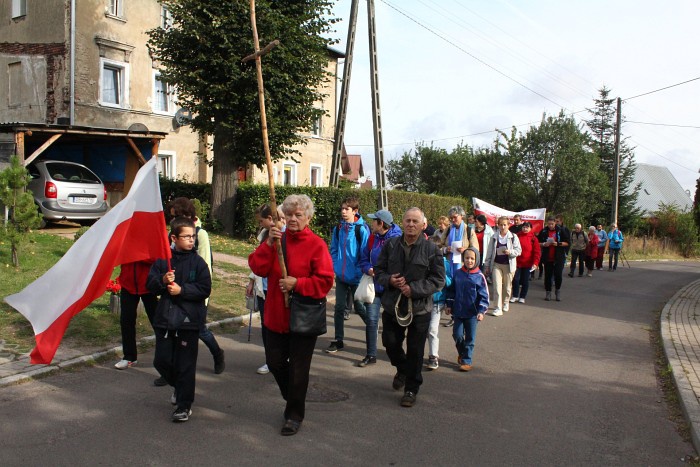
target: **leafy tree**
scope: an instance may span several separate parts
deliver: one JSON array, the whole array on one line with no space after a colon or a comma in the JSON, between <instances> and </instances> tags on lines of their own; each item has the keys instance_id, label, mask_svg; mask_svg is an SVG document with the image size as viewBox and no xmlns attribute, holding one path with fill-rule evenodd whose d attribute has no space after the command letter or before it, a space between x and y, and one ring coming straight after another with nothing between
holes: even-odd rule
<instances>
[{"instance_id":1,"label":"leafy tree","mask_svg":"<svg viewBox=\"0 0 700 467\"><path fill-rule=\"evenodd\" d=\"M21 245L26 239L28 232L33 228L37 228L41 220L32 195L25 190L30 178L25 166L21 165L17 156L13 156L9 167L0 172L0 205L6 206L9 210L9 219L3 230L5 239L10 243L13 266L19 267L19 254Z\"/></svg>"},{"instance_id":2,"label":"leafy tree","mask_svg":"<svg viewBox=\"0 0 700 467\"><path fill-rule=\"evenodd\" d=\"M694 220L696 225L700 230L700 178L698 178L696 182L696 189L693 206Z\"/></svg>"},{"instance_id":3,"label":"leafy tree","mask_svg":"<svg viewBox=\"0 0 700 467\"><path fill-rule=\"evenodd\" d=\"M177 87L179 105L193 111L192 127L202 135L214 135L213 151L212 215L221 221L226 232L233 232L234 201L238 184L237 168L250 163L262 168L265 160L261 138L260 114L254 60L243 64L240 60L254 51L248 2L237 0L162 0L163 5L172 13L173 27L149 30L149 50L162 67L161 79ZM291 148L306 141L300 136L324 112L313 105L324 98L319 85L330 78L325 69L329 58L327 47L335 41L326 38L336 20L330 16L332 3L328 0L258 0L256 10L257 24L261 47L278 38L282 44L263 58L266 109L271 156L274 160L299 153Z\"/></svg>"},{"instance_id":4,"label":"leafy tree","mask_svg":"<svg viewBox=\"0 0 700 467\"><path fill-rule=\"evenodd\" d=\"M595 219L602 221L609 220L612 206L612 191L614 175L615 155L615 139L616 117L615 99L610 97L610 90L604 87L599 90L599 96L594 101L594 108L589 110L591 117L586 123L591 133L590 148L599 158L601 171L606 175L609 188L603 199L604 207L594 214ZM625 138L621 134L620 149L619 192L618 207L618 224L631 226L641 214L636 205L639 186L632 186L636 167L633 149L629 147Z\"/></svg>"},{"instance_id":5,"label":"leafy tree","mask_svg":"<svg viewBox=\"0 0 700 467\"><path fill-rule=\"evenodd\" d=\"M421 164L421 159L419 151L408 150L404 152L398 159L389 160L386 164L386 176L389 183L394 186L398 186L401 190L413 192L425 192L425 188L424 183L420 180Z\"/></svg>"}]
</instances>

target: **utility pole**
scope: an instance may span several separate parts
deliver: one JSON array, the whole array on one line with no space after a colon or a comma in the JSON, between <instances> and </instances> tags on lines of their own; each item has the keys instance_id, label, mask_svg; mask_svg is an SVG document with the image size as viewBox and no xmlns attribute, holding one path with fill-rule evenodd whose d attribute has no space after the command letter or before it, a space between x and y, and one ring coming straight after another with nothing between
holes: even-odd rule
<instances>
[{"instance_id":1,"label":"utility pole","mask_svg":"<svg viewBox=\"0 0 700 467\"><path fill-rule=\"evenodd\" d=\"M619 190L620 157L621 124L621 98L617 97L617 109L615 135L615 145L614 168L612 194L612 203L611 224L617 224L618 216Z\"/></svg>"}]
</instances>

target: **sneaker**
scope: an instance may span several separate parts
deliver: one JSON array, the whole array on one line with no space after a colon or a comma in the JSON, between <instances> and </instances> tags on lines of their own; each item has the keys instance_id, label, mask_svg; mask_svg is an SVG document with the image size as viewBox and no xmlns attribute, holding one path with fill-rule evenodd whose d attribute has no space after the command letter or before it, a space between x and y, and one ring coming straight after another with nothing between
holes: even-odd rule
<instances>
[{"instance_id":1,"label":"sneaker","mask_svg":"<svg viewBox=\"0 0 700 467\"><path fill-rule=\"evenodd\" d=\"M510 303L514 303L518 302L518 297L513 297L510 299Z\"/></svg>"},{"instance_id":2,"label":"sneaker","mask_svg":"<svg viewBox=\"0 0 700 467\"><path fill-rule=\"evenodd\" d=\"M505 303L504 304L502 310L504 312L508 312L509 310L509 303L507 302Z\"/></svg>"},{"instance_id":3,"label":"sneaker","mask_svg":"<svg viewBox=\"0 0 700 467\"><path fill-rule=\"evenodd\" d=\"M568 273L568 276L572 278L574 277L574 273L573 272L569 272L571 273Z\"/></svg>"},{"instance_id":4,"label":"sneaker","mask_svg":"<svg viewBox=\"0 0 700 467\"><path fill-rule=\"evenodd\" d=\"M588 273L587 276L588 277L592 277L592 273Z\"/></svg>"},{"instance_id":5,"label":"sneaker","mask_svg":"<svg viewBox=\"0 0 700 467\"><path fill-rule=\"evenodd\" d=\"M268 374L270 371L267 364L265 364L263 365L256 370L257 374L264 375Z\"/></svg>"},{"instance_id":6,"label":"sneaker","mask_svg":"<svg viewBox=\"0 0 700 467\"><path fill-rule=\"evenodd\" d=\"M492 316L496 316L498 317L503 316L503 311L499 308L495 308L491 313Z\"/></svg>"},{"instance_id":7,"label":"sneaker","mask_svg":"<svg viewBox=\"0 0 700 467\"><path fill-rule=\"evenodd\" d=\"M176 391L175 393L175 390L171 396L170 401L171 405L177 405Z\"/></svg>"},{"instance_id":8,"label":"sneaker","mask_svg":"<svg viewBox=\"0 0 700 467\"><path fill-rule=\"evenodd\" d=\"M472 366L471 364L461 364L459 369L461 370L459 371L466 372L471 371L473 367Z\"/></svg>"},{"instance_id":9,"label":"sneaker","mask_svg":"<svg viewBox=\"0 0 700 467\"><path fill-rule=\"evenodd\" d=\"M350 314L347 310L346 312L345 310L343 318L345 320L349 320L350 318Z\"/></svg>"},{"instance_id":10,"label":"sneaker","mask_svg":"<svg viewBox=\"0 0 700 467\"><path fill-rule=\"evenodd\" d=\"M443 325L445 327L452 327L454 323L454 319L451 317L448 322Z\"/></svg>"},{"instance_id":11,"label":"sneaker","mask_svg":"<svg viewBox=\"0 0 700 467\"><path fill-rule=\"evenodd\" d=\"M168 385L168 384L164 377L160 376L159 378L155 379L153 383L154 385L155 386L160 387Z\"/></svg>"},{"instance_id":12,"label":"sneaker","mask_svg":"<svg viewBox=\"0 0 700 467\"><path fill-rule=\"evenodd\" d=\"M291 436L296 434L300 428L301 422L289 419L287 419L280 432L282 436Z\"/></svg>"},{"instance_id":13,"label":"sneaker","mask_svg":"<svg viewBox=\"0 0 700 467\"><path fill-rule=\"evenodd\" d=\"M220 374L224 371L225 367L225 361L224 350L220 348L220 354L219 352L218 356L214 357L214 370L215 374Z\"/></svg>"},{"instance_id":14,"label":"sneaker","mask_svg":"<svg viewBox=\"0 0 700 467\"><path fill-rule=\"evenodd\" d=\"M356 365L359 367L364 367L370 364L376 364L376 356L366 356Z\"/></svg>"},{"instance_id":15,"label":"sneaker","mask_svg":"<svg viewBox=\"0 0 700 467\"><path fill-rule=\"evenodd\" d=\"M401 399L400 404L403 407L411 407L415 404L416 400L416 394L410 391L406 391Z\"/></svg>"},{"instance_id":16,"label":"sneaker","mask_svg":"<svg viewBox=\"0 0 700 467\"><path fill-rule=\"evenodd\" d=\"M519 303L524 304L525 302L525 298L519 298L518 301Z\"/></svg>"},{"instance_id":17,"label":"sneaker","mask_svg":"<svg viewBox=\"0 0 700 467\"><path fill-rule=\"evenodd\" d=\"M189 417L192 413L191 409L186 409L176 408L172 415L172 421L175 422L183 422L188 421Z\"/></svg>"},{"instance_id":18,"label":"sneaker","mask_svg":"<svg viewBox=\"0 0 700 467\"><path fill-rule=\"evenodd\" d=\"M122 359L113 366L117 369L122 370L123 370L131 367L137 364L137 361L130 361L123 359Z\"/></svg>"},{"instance_id":19,"label":"sneaker","mask_svg":"<svg viewBox=\"0 0 700 467\"><path fill-rule=\"evenodd\" d=\"M433 356L429 356L429 361L427 367L430 370L435 370L439 368L439 364L438 357Z\"/></svg>"},{"instance_id":20,"label":"sneaker","mask_svg":"<svg viewBox=\"0 0 700 467\"><path fill-rule=\"evenodd\" d=\"M332 341L329 346L325 351L327 353L335 353L340 350L344 349L344 345L342 341Z\"/></svg>"},{"instance_id":21,"label":"sneaker","mask_svg":"<svg viewBox=\"0 0 700 467\"><path fill-rule=\"evenodd\" d=\"M392 384L393 389L397 390L401 390L404 386L406 377L403 375L397 372L395 376L394 377Z\"/></svg>"}]
</instances>

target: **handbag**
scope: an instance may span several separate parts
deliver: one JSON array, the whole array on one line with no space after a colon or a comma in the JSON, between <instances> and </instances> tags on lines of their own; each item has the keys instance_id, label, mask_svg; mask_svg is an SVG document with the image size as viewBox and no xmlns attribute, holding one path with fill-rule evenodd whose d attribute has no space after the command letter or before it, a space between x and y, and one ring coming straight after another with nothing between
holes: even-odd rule
<instances>
[{"instance_id":1,"label":"handbag","mask_svg":"<svg viewBox=\"0 0 700 467\"><path fill-rule=\"evenodd\" d=\"M354 299L363 303L369 304L373 303L375 296L375 291L373 277L364 273L355 291L354 295Z\"/></svg>"},{"instance_id":2,"label":"handbag","mask_svg":"<svg viewBox=\"0 0 700 467\"><path fill-rule=\"evenodd\" d=\"M325 297L320 299L306 296L291 292L289 300L290 313L289 328L291 333L307 336L318 336L327 333L326 318L326 305L327 301ZM286 235L283 235L281 241L284 259L286 264Z\"/></svg>"}]
</instances>

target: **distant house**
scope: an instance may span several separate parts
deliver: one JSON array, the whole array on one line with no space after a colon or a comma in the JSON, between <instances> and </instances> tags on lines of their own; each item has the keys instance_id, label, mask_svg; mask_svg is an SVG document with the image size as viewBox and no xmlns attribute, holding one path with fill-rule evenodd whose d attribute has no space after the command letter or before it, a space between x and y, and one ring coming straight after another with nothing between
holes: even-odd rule
<instances>
[{"instance_id":1,"label":"distant house","mask_svg":"<svg viewBox=\"0 0 700 467\"><path fill-rule=\"evenodd\" d=\"M661 204L669 205L674 204L681 210L685 212L689 211L692 207L692 201L689 193L684 190L667 167L638 163L636 167L635 177L632 186L636 186L640 183L640 188L636 206L642 211L644 217L649 217L653 212L658 211Z\"/></svg>"},{"instance_id":2,"label":"distant house","mask_svg":"<svg viewBox=\"0 0 700 467\"><path fill-rule=\"evenodd\" d=\"M372 189L372 181L365 176L361 154L348 154L344 147L343 149L341 158L342 178L343 178L354 183L356 188L367 189Z\"/></svg>"}]
</instances>

